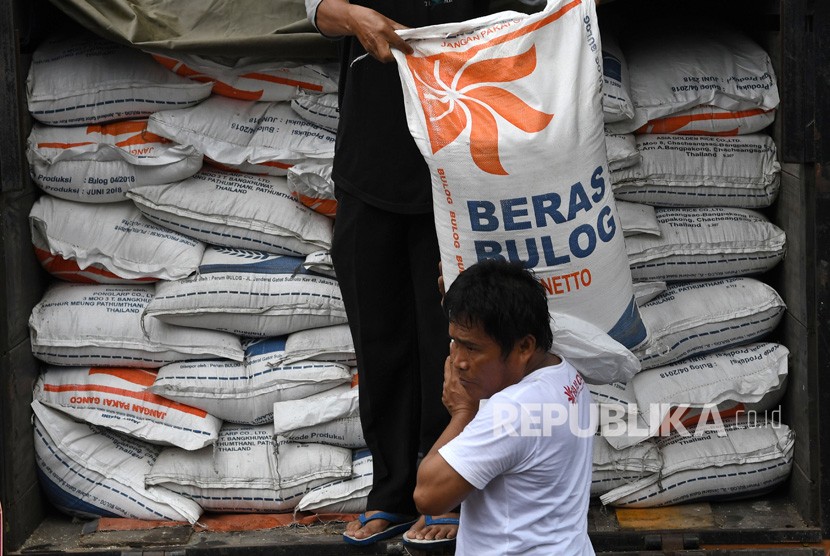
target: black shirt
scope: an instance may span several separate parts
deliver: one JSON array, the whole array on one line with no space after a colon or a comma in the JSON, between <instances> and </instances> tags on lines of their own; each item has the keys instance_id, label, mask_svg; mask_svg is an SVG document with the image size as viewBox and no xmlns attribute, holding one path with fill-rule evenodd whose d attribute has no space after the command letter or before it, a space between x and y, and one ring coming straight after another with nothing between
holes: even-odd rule
<instances>
[{"instance_id":1,"label":"black shirt","mask_svg":"<svg viewBox=\"0 0 830 556\"><path fill-rule=\"evenodd\" d=\"M336 142L333 175L335 186L378 208L397 213L424 213L432 211L431 183L428 168L410 133L406 122L402 88L395 62L381 63L369 55L353 64L354 59L367 53L356 37L346 37L341 43L339 93L340 119ZM353 4L369 7L407 27L421 27L435 24L462 21L485 15L490 0L351 0Z\"/></svg>"}]
</instances>

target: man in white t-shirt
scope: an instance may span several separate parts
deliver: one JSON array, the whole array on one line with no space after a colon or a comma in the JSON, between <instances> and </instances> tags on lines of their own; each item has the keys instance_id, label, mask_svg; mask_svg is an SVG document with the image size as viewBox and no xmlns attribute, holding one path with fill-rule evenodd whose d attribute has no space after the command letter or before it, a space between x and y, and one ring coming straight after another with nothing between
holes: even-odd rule
<instances>
[{"instance_id":1,"label":"man in white t-shirt","mask_svg":"<svg viewBox=\"0 0 830 556\"><path fill-rule=\"evenodd\" d=\"M592 443L595 424L591 418L591 397L579 373L567 361L550 352L552 340L546 296L542 285L522 265L488 259L472 266L460 274L446 294L443 307L448 316L451 345L445 368L443 399L452 420L419 467L414 502L423 514L443 514L461 503L461 519L457 541L457 555L528 554L578 556L595 554L586 530L592 466ZM404 543L419 547L425 540L406 533Z\"/></svg>"}]
</instances>

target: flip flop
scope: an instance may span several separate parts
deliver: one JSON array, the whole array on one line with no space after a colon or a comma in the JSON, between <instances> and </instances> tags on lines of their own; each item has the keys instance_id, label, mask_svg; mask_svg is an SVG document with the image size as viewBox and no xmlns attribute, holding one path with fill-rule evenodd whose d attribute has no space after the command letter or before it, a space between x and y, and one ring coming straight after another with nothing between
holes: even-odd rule
<instances>
[{"instance_id":1,"label":"flip flop","mask_svg":"<svg viewBox=\"0 0 830 556\"><path fill-rule=\"evenodd\" d=\"M456 541L455 537L451 538L435 539L410 539L407 535L403 535L403 543L405 547L410 547L417 550L426 551L439 550L448 548L454 545ZM449 517L435 518L426 514L425 519L425 526L446 524L459 526L459 518Z\"/></svg>"},{"instance_id":2,"label":"flip flop","mask_svg":"<svg viewBox=\"0 0 830 556\"><path fill-rule=\"evenodd\" d=\"M343 538L346 543L354 545L367 545L402 534L412 526L417 520L408 515L380 511L370 516L362 512L357 518L363 527L369 522L378 519L389 521L390 525L385 529L367 537L362 539L358 539L343 532Z\"/></svg>"}]
</instances>

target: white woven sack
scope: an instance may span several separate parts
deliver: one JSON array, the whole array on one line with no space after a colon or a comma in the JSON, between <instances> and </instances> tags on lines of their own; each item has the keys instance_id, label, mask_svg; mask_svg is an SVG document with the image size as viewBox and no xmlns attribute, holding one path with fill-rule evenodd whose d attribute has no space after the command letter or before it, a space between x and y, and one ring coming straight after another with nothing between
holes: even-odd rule
<instances>
[{"instance_id":1,"label":"white woven sack","mask_svg":"<svg viewBox=\"0 0 830 556\"><path fill-rule=\"evenodd\" d=\"M316 513L344 513L348 514L366 512L367 498L372 486L373 478L373 459L368 449L354 450L352 462L352 472L350 477L322 485L311 490L303 496L295 509L297 511L308 511Z\"/></svg>"},{"instance_id":2,"label":"white woven sack","mask_svg":"<svg viewBox=\"0 0 830 556\"><path fill-rule=\"evenodd\" d=\"M280 364L285 364L307 359L314 360L336 362L352 367L356 366L356 358L353 340L348 324L337 325L303 330L288 335L285 344L284 359Z\"/></svg>"},{"instance_id":3,"label":"white woven sack","mask_svg":"<svg viewBox=\"0 0 830 556\"><path fill-rule=\"evenodd\" d=\"M336 64L306 63L249 58L234 59L232 64L227 64L202 56L184 53L167 54L151 53L154 59L163 66L179 75L201 82L212 82L214 94L248 101L280 101L289 100L308 90L317 94L337 92L338 68Z\"/></svg>"},{"instance_id":4,"label":"white woven sack","mask_svg":"<svg viewBox=\"0 0 830 556\"><path fill-rule=\"evenodd\" d=\"M339 448L319 445L291 445L274 439L266 426L225 425L221 430L216 445L192 452L171 447L163 450L146 479L147 485L160 485L198 502L205 510L239 512L289 512L295 507L303 495L313 487L351 475L351 451Z\"/></svg>"},{"instance_id":5,"label":"white woven sack","mask_svg":"<svg viewBox=\"0 0 830 556\"><path fill-rule=\"evenodd\" d=\"M34 53L27 79L27 100L30 113L39 122L57 126L73 126L101 123L123 119L146 117L153 112L191 106L207 98L211 91L211 84L198 83L172 74L154 62L151 56L136 49L84 33L66 37L54 37L43 42Z\"/></svg>"},{"instance_id":6,"label":"white woven sack","mask_svg":"<svg viewBox=\"0 0 830 556\"><path fill-rule=\"evenodd\" d=\"M647 424L651 436L662 433L661 425L675 407L698 408L708 405L713 410L715 405L722 419L737 411L766 411L775 406L783 393L788 373L788 349L782 345L774 343L754 343L738 348L731 348L706 355L684 359L680 362L643 371L633 378L631 384L643 422ZM702 414L698 412L686 412L680 419L686 422Z\"/></svg>"},{"instance_id":7,"label":"white woven sack","mask_svg":"<svg viewBox=\"0 0 830 556\"><path fill-rule=\"evenodd\" d=\"M636 281L633 283L635 295L635 299L638 305L641 306L650 301L666 290L667 284L663 281L648 281L644 282L640 281Z\"/></svg>"},{"instance_id":8,"label":"white woven sack","mask_svg":"<svg viewBox=\"0 0 830 556\"><path fill-rule=\"evenodd\" d=\"M617 207L620 221L625 237L642 234L652 236L661 236L661 229L653 206L622 201L617 201ZM625 244L628 245L628 239Z\"/></svg>"},{"instance_id":9,"label":"white woven sack","mask_svg":"<svg viewBox=\"0 0 830 556\"><path fill-rule=\"evenodd\" d=\"M149 390L157 373L141 369L133 369L98 367L47 367L37 381L34 391L34 398L44 404L64 412L77 419L91 424L105 427L156 444L177 446L189 450L201 448L215 442L221 424L220 420L202 410L155 395Z\"/></svg>"},{"instance_id":10,"label":"white woven sack","mask_svg":"<svg viewBox=\"0 0 830 556\"><path fill-rule=\"evenodd\" d=\"M605 135L606 148L609 168L612 172L624 168L634 165L640 162L641 156L636 146L636 140L634 134L615 134L611 133L606 130Z\"/></svg>"},{"instance_id":11,"label":"white woven sack","mask_svg":"<svg viewBox=\"0 0 830 556\"><path fill-rule=\"evenodd\" d=\"M769 110L778 107L779 97L775 73L769 56L759 45L737 30L711 24L704 26L692 23L685 28L673 25L662 28L654 26L627 41L625 54L629 72L629 89L635 112L632 120L609 125L617 132L631 132L650 120L703 105L709 105L732 111L759 109Z\"/></svg>"},{"instance_id":12,"label":"white woven sack","mask_svg":"<svg viewBox=\"0 0 830 556\"><path fill-rule=\"evenodd\" d=\"M679 362L646 370L635 376L628 386L636 401L637 419L626 419L624 423L601 423L601 429L611 445L618 449L631 446L651 437L664 436L676 431L691 428L709 419L723 420L740 413L757 413L771 411L780 401L786 388L788 350L779 344L765 343L754 343L738 348L732 348L701 356L686 358Z\"/></svg>"},{"instance_id":13,"label":"white woven sack","mask_svg":"<svg viewBox=\"0 0 830 556\"><path fill-rule=\"evenodd\" d=\"M551 307L590 322L630 349L644 341L646 336L634 300L621 231L609 182L601 106L601 52L594 3L550 1L543 11L529 15L508 11L464 22L399 31L415 50L410 56L393 49L403 87L408 126L430 170L435 218L445 284L448 288L463 269L486 257L521 260L536 272L547 291Z\"/></svg>"},{"instance_id":14,"label":"white woven sack","mask_svg":"<svg viewBox=\"0 0 830 556\"><path fill-rule=\"evenodd\" d=\"M728 136L735 135L742 135L760 132L774 122L776 110L759 108L746 110L731 111L711 106L702 105L688 110L680 111L667 116L653 119L633 132L639 134L680 134Z\"/></svg>"},{"instance_id":15,"label":"white woven sack","mask_svg":"<svg viewBox=\"0 0 830 556\"><path fill-rule=\"evenodd\" d=\"M324 94L318 94L301 91L298 95L291 100L291 107L302 117L318 126L333 132L337 131L339 123L339 106L338 95L334 93Z\"/></svg>"},{"instance_id":16,"label":"white woven sack","mask_svg":"<svg viewBox=\"0 0 830 556\"><path fill-rule=\"evenodd\" d=\"M301 399L274 403L274 434L297 441L310 442L319 442L352 448L364 447L365 443L359 421L359 408L357 375L355 374L352 384L338 386L330 390Z\"/></svg>"},{"instance_id":17,"label":"white woven sack","mask_svg":"<svg viewBox=\"0 0 830 556\"><path fill-rule=\"evenodd\" d=\"M661 471L639 481L613 490L600 497L603 504L631 508L657 507L688 502L728 498L734 500L764 494L786 480L792 468L795 436L787 425L769 421L740 419L724 421L722 431L726 433L721 437L712 424L688 434L675 434L658 443L662 455L663 465Z\"/></svg>"},{"instance_id":18,"label":"white woven sack","mask_svg":"<svg viewBox=\"0 0 830 556\"><path fill-rule=\"evenodd\" d=\"M146 131L147 120L129 120L109 124L78 127L56 127L35 123L27 141L27 156L31 178L42 190L51 195L69 200L93 203L106 203L126 200L125 193L132 185L168 183L182 180L196 173L202 166L203 155L190 145L180 145Z\"/></svg>"},{"instance_id":19,"label":"white woven sack","mask_svg":"<svg viewBox=\"0 0 830 556\"><path fill-rule=\"evenodd\" d=\"M660 237L641 235L626 238L626 245L632 276L636 280L691 281L757 274L768 271L782 260L785 254L786 234L759 212L747 209L712 207L708 208L656 208L656 218L659 224Z\"/></svg>"},{"instance_id":20,"label":"white woven sack","mask_svg":"<svg viewBox=\"0 0 830 556\"><path fill-rule=\"evenodd\" d=\"M30 229L36 254L45 269L57 277L70 281L110 283L125 283L163 279L172 280L186 277L197 269L206 246L201 242L153 223L146 219L131 201L98 205L75 202L44 195L35 202L29 214Z\"/></svg>"},{"instance_id":21,"label":"white woven sack","mask_svg":"<svg viewBox=\"0 0 830 556\"><path fill-rule=\"evenodd\" d=\"M285 177L247 175L205 168L187 180L173 184L140 186L132 188L127 195L149 219L163 226L213 245L244 249L256 249L276 254L303 255L330 248L333 228L331 220L305 206L290 194Z\"/></svg>"},{"instance_id":22,"label":"white woven sack","mask_svg":"<svg viewBox=\"0 0 830 556\"><path fill-rule=\"evenodd\" d=\"M593 440L593 457L591 487L591 497L598 496L619 487L636 481L660 471L662 463L661 455L654 441L648 441L620 450L613 448L603 436L596 435Z\"/></svg>"},{"instance_id":23,"label":"white woven sack","mask_svg":"<svg viewBox=\"0 0 830 556\"><path fill-rule=\"evenodd\" d=\"M253 251L209 247L205 252L198 274L182 280L158 283L155 296L146 309L144 318L155 318L174 325L225 331L243 337L273 337L301 330L346 323L346 314L337 280L306 271L302 265L302 259Z\"/></svg>"},{"instance_id":24,"label":"white woven sack","mask_svg":"<svg viewBox=\"0 0 830 556\"><path fill-rule=\"evenodd\" d=\"M197 106L179 110L168 110L154 114L149 118L148 130L178 143L192 145L211 159L223 165L242 168L242 164L257 165L258 171L283 176L291 165L306 158L333 158L335 133L320 127L299 116L288 102L253 102L217 96L213 96Z\"/></svg>"},{"instance_id":25,"label":"white woven sack","mask_svg":"<svg viewBox=\"0 0 830 556\"><path fill-rule=\"evenodd\" d=\"M629 91L629 77L627 63L623 52L620 47L616 38L612 34L604 33L602 39L603 76L602 93L602 105L604 122L615 122L631 120L634 116L634 110Z\"/></svg>"},{"instance_id":26,"label":"white woven sack","mask_svg":"<svg viewBox=\"0 0 830 556\"><path fill-rule=\"evenodd\" d=\"M239 338L227 333L172 326L151 317L142 319L142 313L153 298L156 291L152 285L94 285L63 283L54 283L48 288L40 302L33 309L29 321L30 334L33 356L48 364L63 366L117 366L147 368L157 368L174 361L205 359L220 357L241 361L244 355Z\"/></svg>"},{"instance_id":27,"label":"white woven sack","mask_svg":"<svg viewBox=\"0 0 830 556\"><path fill-rule=\"evenodd\" d=\"M196 522L203 510L195 503L162 487L146 486L144 481L159 453L160 447L101 428L77 422L61 412L49 408L33 400L34 446L40 484L50 502L61 511L80 518L117 517L150 520L164 520Z\"/></svg>"},{"instance_id":28,"label":"white woven sack","mask_svg":"<svg viewBox=\"0 0 830 556\"><path fill-rule=\"evenodd\" d=\"M287 182L291 193L305 205L317 212L333 218L336 214L337 203L334 194L334 185L331 175L334 161L326 159L306 159L295 164L288 169Z\"/></svg>"},{"instance_id":29,"label":"white woven sack","mask_svg":"<svg viewBox=\"0 0 830 556\"><path fill-rule=\"evenodd\" d=\"M768 206L777 198L780 182L780 165L777 160L776 147L770 136L758 134L730 137L675 135L636 135L637 148L641 155L641 163L613 172L612 176L614 196L619 200L638 202L658 206L689 207L715 206L747 208L759 208Z\"/></svg>"},{"instance_id":30,"label":"white woven sack","mask_svg":"<svg viewBox=\"0 0 830 556\"><path fill-rule=\"evenodd\" d=\"M257 425L270 423L273 419L273 404L278 401L303 398L351 381L351 370L344 365L320 361L299 360L289 363L282 362L285 351L285 337L250 342L246 347L244 363L224 360L183 362L173 363L160 368L150 392L200 408L229 423Z\"/></svg>"},{"instance_id":31,"label":"white woven sack","mask_svg":"<svg viewBox=\"0 0 830 556\"><path fill-rule=\"evenodd\" d=\"M786 308L785 303L772 287L753 278L739 277L668 285L666 291L641 307L643 318L649 331L649 342L643 349L635 351L644 369L670 364L692 356L699 355L760 340L774 329L780 321Z\"/></svg>"}]
</instances>

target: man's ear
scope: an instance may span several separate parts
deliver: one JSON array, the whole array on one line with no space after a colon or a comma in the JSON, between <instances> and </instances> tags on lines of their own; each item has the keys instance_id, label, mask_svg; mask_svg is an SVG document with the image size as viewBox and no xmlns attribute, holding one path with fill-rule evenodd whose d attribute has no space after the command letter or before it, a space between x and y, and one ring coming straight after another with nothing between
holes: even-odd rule
<instances>
[{"instance_id":1,"label":"man's ear","mask_svg":"<svg viewBox=\"0 0 830 556\"><path fill-rule=\"evenodd\" d=\"M520 356L526 360L528 360L535 354L537 347L536 337L528 333L525 337L521 338L518 342L518 351Z\"/></svg>"}]
</instances>

